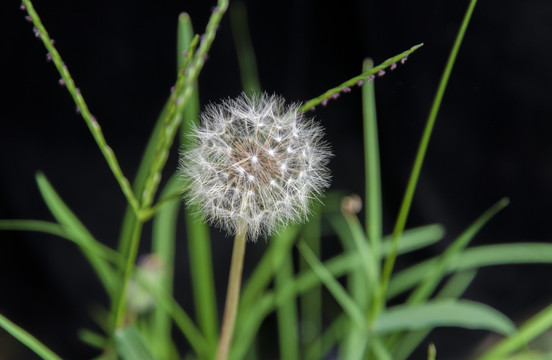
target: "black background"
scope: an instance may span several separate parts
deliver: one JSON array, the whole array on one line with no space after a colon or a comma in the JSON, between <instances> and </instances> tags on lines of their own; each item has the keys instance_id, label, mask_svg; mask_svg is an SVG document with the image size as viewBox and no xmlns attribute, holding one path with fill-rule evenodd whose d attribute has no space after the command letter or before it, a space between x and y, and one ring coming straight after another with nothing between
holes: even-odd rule
<instances>
[{"instance_id":1,"label":"black background","mask_svg":"<svg viewBox=\"0 0 552 360\"><path fill-rule=\"evenodd\" d=\"M526 241L550 241L549 224L552 195L551 94L552 2L482 0L477 6L454 69L437 122L412 209L408 227L441 222L448 231L444 242L401 260L399 267L438 253L477 216L505 195L512 203L485 227L472 244ZM307 1L247 2L250 29L263 89L295 101L305 101L360 73L363 58L373 57L376 64L423 41L426 45L410 57L407 63L375 82L380 138L385 231L391 231L417 147L442 70L469 1ZM0 218L53 219L42 201L34 181L35 171L42 170L69 206L101 242L114 246L126 201L66 90L57 84L59 77L52 63L47 63L45 50L14 1L0 3L1 60L3 65L0 129ZM132 179L151 128L175 80L176 17L184 10L190 13L196 32L203 32L214 1L171 1L147 2L78 0L37 2L35 6L109 143L114 150L126 175ZM51 236L18 232L0 232L0 312L38 337L65 359L91 358L96 353L75 339L76 328L93 325L88 315L91 304L107 302L88 264L74 245ZM483 269L464 297L485 302L519 321L552 301L552 265L517 265ZM332 161L333 188L362 194L363 186L360 88L314 112L326 130L335 155ZM199 82L202 104L240 94L241 86L228 13L224 18ZM463 359L487 334L483 332L441 328L431 334L441 359ZM223 295L232 241L216 233L213 243L219 297ZM191 311L185 246L179 244L177 286L181 302ZM35 356L6 334L0 331L0 359L31 359ZM246 274L267 245L262 241L248 246ZM325 257L340 249L336 239L324 243ZM167 168L176 167L176 156L170 157Z\"/></svg>"}]
</instances>

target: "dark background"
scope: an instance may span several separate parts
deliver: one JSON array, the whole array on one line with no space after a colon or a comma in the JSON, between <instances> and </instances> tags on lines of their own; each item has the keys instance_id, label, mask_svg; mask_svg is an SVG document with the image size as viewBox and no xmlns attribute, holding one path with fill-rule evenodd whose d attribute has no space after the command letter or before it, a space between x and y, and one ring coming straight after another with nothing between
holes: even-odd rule
<instances>
[{"instance_id":1,"label":"dark background","mask_svg":"<svg viewBox=\"0 0 552 360\"><path fill-rule=\"evenodd\" d=\"M552 197L551 93L552 1L517 1L481 0L477 6L454 69L437 122L412 209L408 227L439 222L448 229L445 242L401 260L399 267L438 253L476 217L505 195L512 203L486 226L472 244L526 241L550 241L549 223ZM375 82L380 139L385 230L390 233L429 110L444 65L469 1L307 1L247 2L250 28L263 89L296 101L307 100L360 73L363 58L370 56L378 63L423 41L425 46L409 58L408 63ZM14 0L0 3L0 24L3 97L0 124L0 218L52 219L39 194L33 177L41 169L70 207L99 240L114 247L125 204L123 196L66 90L57 84L59 77L53 65L46 62L46 52ZM75 0L36 2L36 8L117 157L125 174L132 179L151 128L175 81L175 48L177 15L184 10L190 13L196 32L203 32L214 1L170 1L148 2ZM93 273L75 245L51 236L21 232L0 232L0 312L38 337L65 359L91 358L96 353L76 340L76 329L93 326L88 313L92 304L107 302ZM519 321L552 301L552 265L517 265L483 269L464 297L487 303ZM335 154L331 163L333 188L363 194L360 88L314 112L325 128ZM241 93L241 86L228 13L222 23L199 82L202 104ZM441 328L431 334L441 359L463 359L487 334L483 332ZM231 242L216 232L213 242L219 296L223 296ZM0 331L0 359L31 359L35 356L8 335ZM179 244L177 288L185 307L191 310L185 246ZM246 274L267 245L262 241L249 245ZM336 241L324 244L325 257L340 249ZM173 155L166 167L174 169L177 160ZM415 358L425 358L422 351Z\"/></svg>"}]
</instances>

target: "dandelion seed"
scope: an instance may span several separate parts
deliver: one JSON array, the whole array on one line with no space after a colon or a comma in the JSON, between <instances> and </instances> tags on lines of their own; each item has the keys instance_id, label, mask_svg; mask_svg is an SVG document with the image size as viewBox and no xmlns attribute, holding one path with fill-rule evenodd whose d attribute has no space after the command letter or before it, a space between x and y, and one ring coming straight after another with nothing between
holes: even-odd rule
<instances>
[{"instance_id":1,"label":"dandelion seed","mask_svg":"<svg viewBox=\"0 0 552 360\"><path fill-rule=\"evenodd\" d=\"M188 202L197 206L205 218L217 226L233 234L246 232L249 239L254 240L260 236L269 236L286 224L304 221L309 213L309 200L318 198L329 185L329 172L326 166L331 155L328 146L322 141L323 131L321 127L298 113L299 104L286 105L281 97L264 94L250 97L244 94L237 98L225 100L218 104L208 106L201 116L202 125L192 131L196 141L193 147L181 153L179 172L189 185L184 195ZM229 150L224 153L210 145L214 142L228 145ZM260 118L264 126L256 126ZM210 166L206 171L205 162Z\"/></svg>"}]
</instances>

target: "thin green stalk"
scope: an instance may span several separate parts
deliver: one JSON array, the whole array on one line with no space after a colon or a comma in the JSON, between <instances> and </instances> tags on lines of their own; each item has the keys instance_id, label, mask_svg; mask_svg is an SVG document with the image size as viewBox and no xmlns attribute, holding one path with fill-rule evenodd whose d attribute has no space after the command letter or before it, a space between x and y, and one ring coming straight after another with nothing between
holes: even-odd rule
<instances>
[{"instance_id":1,"label":"thin green stalk","mask_svg":"<svg viewBox=\"0 0 552 360\"><path fill-rule=\"evenodd\" d=\"M506 338L501 341L477 359L482 360L486 360L503 359L515 351L527 345L531 341L544 332L552 328L552 305L549 305L522 325L517 332Z\"/></svg>"},{"instance_id":2,"label":"thin green stalk","mask_svg":"<svg viewBox=\"0 0 552 360\"><path fill-rule=\"evenodd\" d=\"M170 111L167 118L168 122L160 140L142 197L142 204L145 208L150 206L161 179L161 172L166 162L176 134L179 128L183 118L183 111L194 91L196 81L205 63L207 54L211 46L216 34L216 30L228 6L228 0L219 0L217 5L214 9L207 25L205 34L203 34L197 50L192 57L192 52L190 51L191 60L188 66L185 66L175 88L173 105L174 111ZM191 49L195 48L192 40Z\"/></svg>"},{"instance_id":3,"label":"thin green stalk","mask_svg":"<svg viewBox=\"0 0 552 360\"><path fill-rule=\"evenodd\" d=\"M129 204L137 214L140 207L138 201L135 197L128 179L124 175L120 167L117 159L112 149L107 144L100 126L93 115L89 111L88 107L83 98L80 91L76 86L68 70L59 53L53 44L53 40L49 36L30 0L22 0L35 28L36 34L40 37L61 77L60 83L64 84L71 95L76 105L78 110L85 121L104 157L108 164Z\"/></svg>"},{"instance_id":4,"label":"thin green stalk","mask_svg":"<svg viewBox=\"0 0 552 360\"><path fill-rule=\"evenodd\" d=\"M280 352L280 358L290 360L299 360L299 342L297 310L296 299L292 298L285 301L281 301L276 312L278 324L278 336ZM279 291L288 283L293 280L293 262L290 252L282 264L275 269L275 280L276 297L278 297Z\"/></svg>"},{"instance_id":5,"label":"thin green stalk","mask_svg":"<svg viewBox=\"0 0 552 360\"><path fill-rule=\"evenodd\" d=\"M236 236L234 242L231 264L224 312L220 338L216 358L218 360L223 360L227 359L229 353L233 335L239 300L241 282L247 235L247 231L240 231Z\"/></svg>"},{"instance_id":6,"label":"thin green stalk","mask_svg":"<svg viewBox=\"0 0 552 360\"><path fill-rule=\"evenodd\" d=\"M0 315L0 327L9 333L35 353L45 360L61 360L61 358L53 352L33 336L18 326L2 315Z\"/></svg>"},{"instance_id":7,"label":"thin green stalk","mask_svg":"<svg viewBox=\"0 0 552 360\"><path fill-rule=\"evenodd\" d=\"M140 237L143 224L137 220L134 225L128 255L125 257L127 261L123 272L118 295L114 297L115 300L112 308L114 324L114 331L124 325L126 305L126 296L128 284L134 268L138 251Z\"/></svg>"},{"instance_id":8,"label":"thin green stalk","mask_svg":"<svg viewBox=\"0 0 552 360\"><path fill-rule=\"evenodd\" d=\"M338 95L340 93L349 91L351 87L359 84L359 82L370 80L381 71L401 61L407 57L423 45L424 44L419 44L410 48L410 49L388 59L379 65L366 72L365 72L346 81L338 86L327 91L321 95L313 99L308 101L300 107L298 111L302 113L306 112L319 105L324 103Z\"/></svg>"},{"instance_id":9,"label":"thin green stalk","mask_svg":"<svg viewBox=\"0 0 552 360\"><path fill-rule=\"evenodd\" d=\"M244 90L247 94L257 93L261 91L261 87L258 75L257 64L255 55L251 40L247 17L247 9L242 0L233 3L230 9L230 16L232 28L232 32L234 36L234 41L236 45L236 52L238 57L242 86Z\"/></svg>"},{"instance_id":10,"label":"thin green stalk","mask_svg":"<svg viewBox=\"0 0 552 360\"><path fill-rule=\"evenodd\" d=\"M374 258L379 265L381 254L382 226L381 184L380 175L379 148L375 95L373 82L364 82L362 89L363 105L364 156L365 166L365 226L367 237L370 242ZM365 59L363 66L363 72L369 72L374 66L372 59Z\"/></svg>"},{"instance_id":11,"label":"thin green stalk","mask_svg":"<svg viewBox=\"0 0 552 360\"><path fill-rule=\"evenodd\" d=\"M420 143L411 174L395 226L393 233L391 252L387 257L384 265L381 280L381 287L377 299L374 303L371 315L373 320L381 310L384 305L385 299L385 295L398 252L398 243L402 233L404 230L418 180L436 119L451 72L470 19L477 1L478 0L471 0L450 54L431 108L423 135Z\"/></svg>"}]
</instances>

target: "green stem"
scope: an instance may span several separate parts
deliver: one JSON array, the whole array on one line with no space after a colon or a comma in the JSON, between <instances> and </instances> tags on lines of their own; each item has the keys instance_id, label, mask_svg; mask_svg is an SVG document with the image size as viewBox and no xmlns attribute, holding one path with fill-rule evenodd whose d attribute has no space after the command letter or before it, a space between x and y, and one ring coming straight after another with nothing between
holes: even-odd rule
<instances>
[{"instance_id":1,"label":"green stem","mask_svg":"<svg viewBox=\"0 0 552 360\"><path fill-rule=\"evenodd\" d=\"M394 229L392 237L391 250L384 264L381 280L381 287L371 313L371 318L374 319L380 311L383 306L385 299L385 295L394 266L398 251L398 244L405 227L417 183L436 119L453 66L477 0L471 0L450 54L431 108L423 135L420 143L411 174L399 213Z\"/></svg>"},{"instance_id":2,"label":"green stem","mask_svg":"<svg viewBox=\"0 0 552 360\"><path fill-rule=\"evenodd\" d=\"M35 28L37 33L51 56L52 61L57 69L61 77L60 83L64 84L75 102L78 111L85 121L108 165L117 180L122 191L135 213L138 213L139 207L138 201L135 197L128 179L124 175L112 149L107 144L100 126L93 115L89 111L88 107L83 98L80 91L76 86L68 70L59 53L53 44L53 40L49 36L30 0L22 0Z\"/></svg>"},{"instance_id":3,"label":"green stem","mask_svg":"<svg viewBox=\"0 0 552 360\"><path fill-rule=\"evenodd\" d=\"M119 294L114 303L116 305L113 309L115 312L113 319L114 319L114 330L123 326L125 318L124 317L126 309L126 296L128 283L133 272L138 251L140 237L143 224L139 221L136 221L132 230L132 234L127 260L122 277L121 285Z\"/></svg>"},{"instance_id":4,"label":"green stem","mask_svg":"<svg viewBox=\"0 0 552 360\"><path fill-rule=\"evenodd\" d=\"M246 231L243 230L236 234L234 242L231 264L227 291L225 307L218 349L217 350L216 360L225 360L228 356L233 335L235 322L239 300L243 265L245 252L246 238L247 240Z\"/></svg>"}]
</instances>

